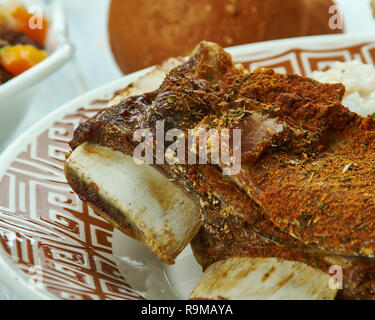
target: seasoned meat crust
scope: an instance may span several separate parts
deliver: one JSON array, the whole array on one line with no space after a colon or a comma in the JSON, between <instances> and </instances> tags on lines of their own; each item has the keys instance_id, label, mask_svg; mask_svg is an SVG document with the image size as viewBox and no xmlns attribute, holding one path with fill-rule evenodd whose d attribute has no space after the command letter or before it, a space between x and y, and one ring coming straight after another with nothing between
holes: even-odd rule
<instances>
[{"instance_id":1,"label":"seasoned meat crust","mask_svg":"<svg viewBox=\"0 0 375 320\"><path fill-rule=\"evenodd\" d=\"M184 130L195 127L216 128L240 128L242 132L242 170L238 175L227 177L221 176L221 169L214 165L156 165L158 169L189 192L202 207L204 215L204 225L192 244L198 262L205 267L214 262L230 256L269 256L304 262L327 272L328 265L339 264L344 266L345 280L342 298L374 298L374 261L355 257L374 257L375 237L374 218L375 208L372 171L374 167L373 147L374 119L359 117L340 104L346 88L340 84L322 84L310 79L294 75L285 76L266 69L259 69L247 74L235 68L229 55L216 45L202 42L187 62L173 70L167 77L159 89L154 92L130 98L115 106L104 110L77 128L71 143L72 149L85 142L97 143L131 155L136 144L133 140L133 132L140 128L154 129L156 120L165 120L166 128L178 128Z\"/></svg>"},{"instance_id":2,"label":"seasoned meat crust","mask_svg":"<svg viewBox=\"0 0 375 320\"><path fill-rule=\"evenodd\" d=\"M339 103L343 93L342 88L323 88L312 82L312 86L303 86L305 80L299 79L302 85L294 84L290 87L285 84L283 93L275 95L279 90L278 86L290 79L293 84L295 77L277 75L272 71L259 71L249 86L245 84L236 99L247 98L256 100L268 106L247 104L247 110L255 111L264 116L284 123L284 139L276 145L272 145L255 161L243 162L241 173L231 178L255 201L265 210L265 214L282 230L292 235L308 245L316 246L327 252L346 255L374 257L375 237L375 203L373 199L375 192L373 167L375 167L374 150L374 121L371 117L363 118L351 112ZM245 142L247 134L254 135L253 130L246 130L246 117L242 117L232 128L241 127ZM263 89L261 94L252 88L265 88L269 83L271 90ZM320 96L316 91L322 90ZM279 82L280 76L285 79Z\"/></svg>"}]
</instances>

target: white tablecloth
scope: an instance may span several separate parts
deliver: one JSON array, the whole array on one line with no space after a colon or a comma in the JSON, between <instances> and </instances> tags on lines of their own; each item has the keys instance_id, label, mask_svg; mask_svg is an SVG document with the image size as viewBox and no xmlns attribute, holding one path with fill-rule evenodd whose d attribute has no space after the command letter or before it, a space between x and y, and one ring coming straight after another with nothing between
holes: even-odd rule
<instances>
[{"instance_id":1,"label":"white tablecloth","mask_svg":"<svg viewBox=\"0 0 375 320\"><path fill-rule=\"evenodd\" d=\"M76 47L76 51L73 59L57 72L38 85L39 91L27 115L14 136L15 137L24 131L44 116L70 100L88 91L121 77L121 73L113 59L109 47L107 35L107 12L109 0L61 0L66 8L67 23L70 31L70 38ZM367 31L375 30L375 22L371 17L368 5L369 0L336 0L343 7L346 19L346 32L362 34ZM0 283L0 300L19 299L16 295Z\"/></svg>"}]
</instances>

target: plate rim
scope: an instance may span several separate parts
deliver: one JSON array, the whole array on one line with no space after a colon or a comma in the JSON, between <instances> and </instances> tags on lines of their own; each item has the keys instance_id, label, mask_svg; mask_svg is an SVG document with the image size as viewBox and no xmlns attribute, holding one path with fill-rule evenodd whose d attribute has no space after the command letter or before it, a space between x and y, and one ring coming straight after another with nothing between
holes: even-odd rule
<instances>
[{"instance_id":1,"label":"plate rim","mask_svg":"<svg viewBox=\"0 0 375 320\"><path fill-rule=\"evenodd\" d=\"M225 50L235 56L239 54L244 51L256 51L260 49L277 48L282 48L287 45L297 45L301 46L305 45L309 43L313 43L320 42L324 44L341 41L352 42L357 42L359 43L368 41L375 42L375 30L374 32L363 34L338 34L320 35L300 37L289 38L273 40L261 42L251 43L225 48Z\"/></svg>"},{"instance_id":2,"label":"plate rim","mask_svg":"<svg viewBox=\"0 0 375 320\"><path fill-rule=\"evenodd\" d=\"M27 146L36 135L44 130L58 118L80 105L86 105L106 94L113 94L115 90L122 88L148 72L154 68L153 66L130 74L94 89L84 94L77 97L61 106L41 119L16 138L10 144L0 155L0 179L2 179L14 157L14 155ZM247 44L226 48L226 50L234 56L245 53L249 54L252 52L256 53L258 49L265 49L272 48L277 49L286 46L301 46L318 41L324 43L343 41L347 43L375 42L375 32L374 34L358 35L345 34L335 35L323 35L283 39ZM21 274L18 268L11 268L12 264L14 264L4 251L0 247L0 282L15 293L21 299L28 299L32 300L39 299L50 299L55 300L57 298L47 291L31 287Z\"/></svg>"},{"instance_id":3,"label":"plate rim","mask_svg":"<svg viewBox=\"0 0 375 320\"><path fill-rule=\"evenodd\" d=\"M16 138L0 155L0 180L4 176L11 162L14 158L14 155L22 149L22 145L27 146L36 135L46 129L55 121L58 116L62 116L68 112L68 110L75 108L80 105L84 105L94 101L97 97L113 91L129 84L152 69L151 67L125 76L121 78L99 87L77 97L61 106L41 119ZM20 299L37 300L57 300L54 296L46 291L36 288L31 287L21 274L19 270L10 267L14 264L4 251L0 247L0 282L15 293Z\"/></svg>"}]
</instances>

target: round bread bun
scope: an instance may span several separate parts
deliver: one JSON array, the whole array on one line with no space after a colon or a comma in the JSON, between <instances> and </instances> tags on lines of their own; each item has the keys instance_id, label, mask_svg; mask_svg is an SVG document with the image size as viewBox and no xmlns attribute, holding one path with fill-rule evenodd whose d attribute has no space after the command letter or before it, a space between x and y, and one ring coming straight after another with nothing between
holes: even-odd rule
<instances>
[{"instance_id":1,"label":"round bread bun","mask_svg":"<svg viewBox=\"0 0 375 320\"><path fill-rule=\"evenodd\" d=\"M198 42L205 40L216 42L225 47L254 42L284 38L318 34L337 33L343 30L330 30L328 23L330 18L329 7L334 3L330 0L111 0L108 24L110 41L113 54L121 70L126 74L162 62L167 58L188 55Z\"/></svg>"}]
</instances>

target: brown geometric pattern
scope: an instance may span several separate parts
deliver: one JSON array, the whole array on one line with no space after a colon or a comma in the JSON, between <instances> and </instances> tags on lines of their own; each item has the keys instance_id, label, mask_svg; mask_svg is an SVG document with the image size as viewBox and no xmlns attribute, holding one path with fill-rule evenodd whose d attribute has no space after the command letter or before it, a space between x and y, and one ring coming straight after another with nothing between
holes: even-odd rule
<instances>
[{"instance_id":1,"label":"brown geometric pattern","mask_svg":"<svg viewBox=\"0 0 375 320\"><path fill-rule=\"evenodd\" d=\"M317 70L322 70L326 69L331 65L333 61L339 61L343 62L356 59L368 64L374 64L375 58L375 43L369 42L349 47L334 49L318 49L312 50L296 48L288 49L277 54L271 51L263 54L255 59L243 63L248 70L253 70L258 67L266 67L273 68L279 72L284 73L295 73L303 75L308 75Z\"/></svg>"},{"instance_id":2,"label":"brown geometric pattern","mask_svg":"<svg viewBox=\"0 0 375 320\"><path fill-rule=\"evenodd\" d=\"M112 254L112 245L113 227L97 215L80 200L67 184L63 172L64 155L69 151L68 142L71 138L73 131L81 121L88 119L104 106L97 103L79 108L72 114L68 114L57 120L40 134L16 156L0 181L0 248L12 259L14 266L32 278L35 268L39 268L42 276L42 288L58 299L142 299L139 293L132 289L117 267ZM252 52L241 56L240 60L250 71L259 66L271 67L281 72L296 73L307 75L315 70L327 68L333 61L345 61L353 59L360 59L364 62L374 64L375 58L375 43L364 43L350 47L325 50L308 50L299 48L280 50L268 50L262 54L257 54L255 58Z\"/></svg>"},{"instance_id":3,"label":"brown geometric pattern","mask_svg":"<svg viewBox=\"0 0 375 320\"><path fill-rule=\"evenodd\" d=\"M96 106L86 109L80 107L75 114L68 115L54 124L42 133L15 158L0 183L0 245L13 259L15 264L25 273L32 273L36 265L41 271L43 288L53 294L56 298L67 299L141 299L140 295L133 290L123 278L111 256L112 252L111 242L113 227L97 215L80 200L67 184L63 172L65 154L69 151L68 142L71 138L73 130L79 123L95 114L100 109Z\"/></svg>"}]
</instances>

